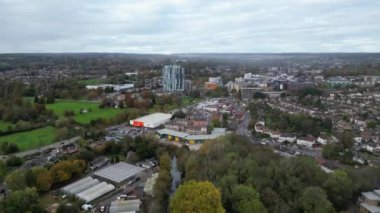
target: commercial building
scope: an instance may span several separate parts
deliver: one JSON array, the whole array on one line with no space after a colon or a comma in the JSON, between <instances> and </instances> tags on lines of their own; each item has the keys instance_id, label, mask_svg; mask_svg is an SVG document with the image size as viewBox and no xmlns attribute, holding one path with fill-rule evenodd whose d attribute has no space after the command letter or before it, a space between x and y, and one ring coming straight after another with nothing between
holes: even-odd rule
<instances>
[{"instance_id":1,"label":"commercial building","mask_svg":"<svg viewBox=\"0 0 380 213\"><path fill-rule=\"evenodd\" d=\"M226 133L226 129L224 128L216 128L210 133L212 134L202 134L194 135L183 132L173 130L169 129L161 129L156 131L157 135L162 138L167 138L168 140L172 140L176 142L183 142L191 144L199 143L203 143L207 140L211 140L225 135Z\"/></svg>"},{"instance_id":2,"label":"commercial building","mask_svg":"<svg viewBox=\"0 0 380 213\"><path fill-rule=\"evenodd\" d=\"M163 89L164 91L173 92L184 91L185 89L185 73L184 68L182 68L178 65L168 65L163 68Z\"/></svg>"},{"instance_id":3,"label":"commercial building","mask_svg":"<svg viewBox=\"0 0 380 213\"><path fill-rule=\"evenodd\" d=\"M171 114L163 113L154 113L142 117L131 120L130 121L130 125L132 125L136 127L140 127L155 128L166 123L166 122L170 121L170 120L172 116Z\"/></svg>"},{"instance_id":4,"label":"commercial building","mask_svg":"<svg viewBox=\"0 0 380 213\"><path fill-rule=\"evenodd\" d=\"M114 185L106 183L107 182L100 182L99 180L92 177L87 177L80 180L66 186L61 189L61 190L67 194L74 195L88 203L93 201L99 198L112 191L115 189Z\"/></svg>"},{"instance_id":5,"label":"commercial building","mask_svg":"<svg viewBox=\"0 0 380 213\"><path fill-rule=\"evenodd\" d=\"M110 166L95 172L94 175L95 176L99 178L104 179L111 182L116 184L120 184L128 180L138 174L144 170L144 168L138 167L124 162L120 162L118 163Z\"/></svg>"}]
</instances>

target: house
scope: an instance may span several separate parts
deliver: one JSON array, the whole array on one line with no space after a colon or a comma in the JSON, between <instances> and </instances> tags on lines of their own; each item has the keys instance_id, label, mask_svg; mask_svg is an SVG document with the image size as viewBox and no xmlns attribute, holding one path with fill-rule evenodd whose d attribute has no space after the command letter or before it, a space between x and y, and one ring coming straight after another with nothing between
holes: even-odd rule
<instances>
[{"instance_id":1,"label":"house","mask_svg":"<svg viewBox=\"0 0 380 213\"><path fill-rule=\"evenodd\" d=\"M288 142L292 143L296 141L296 136L293 134L281 134L279 138L278 137L279 142Z\"/></svg>"},{"instance_id":2,"label":"house","mask_svg":"<svg viewBox=\"0 0 380 213\"><path fill-rule=\"evenodd\" d=\"M380 149L379 145L373 142L369 142L371 143L366 144L364 148L368 151L372 153L373 152L378 149Z\"/></svg>"},{"instance_id":3,"label":"house","mask_svg":"<svg viewBox=\"0 0 380 213\"><path fill-rule=\"evenodd\" d=\"M315 144L316 140L315 137L311 136L313 135L307 135L309 136L298 138L297 139L297 145L309 147L311 147Z\"/></svg>"},{"instance_id":4,"label":"house","mask_svg":"<svg viewBox=\"0 0 380 213\"><path fill-rule=\"evenodd\" d=\"M376 190L375 190L367 192L362 192L360 197L359 198L358 202L360 206L360 213L379 213L380 211L380 189Z\"/></svg>"}]
</instances>

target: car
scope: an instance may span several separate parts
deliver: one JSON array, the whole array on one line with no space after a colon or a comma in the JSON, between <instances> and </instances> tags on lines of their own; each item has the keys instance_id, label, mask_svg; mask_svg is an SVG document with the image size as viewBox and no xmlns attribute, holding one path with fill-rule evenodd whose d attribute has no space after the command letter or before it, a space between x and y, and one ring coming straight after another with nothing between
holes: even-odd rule
<instances>
[{"instance_id":1,"label":"car","mask_svg":"<svg viewBox=\"0 0 380 213\"><path fill-rule=\"evenodd\" d=\"M106 206L101 206L99 210L101 211L99 212L105 212L106 210Z\"/></svg>"},{"instance_id":2,"label":"car","mask_svg":"<svg viewBox=\"0 0 380 213\"><path fill-rule=\"evenodd\" d=\"M118 199L116 200L125 200L128 196L124 194L122 194L116 198Z\"/></svg>"},{"instance_id":3,"label":"car","mask_svg":"<svg viewBox=\"0 0 380 213\"><path fill-rule=\"evenodd\" d=\"M82 206L82 210L89 211L91 210L93 206L90 204L83 204Z\"/></svg>"}]
</instances>

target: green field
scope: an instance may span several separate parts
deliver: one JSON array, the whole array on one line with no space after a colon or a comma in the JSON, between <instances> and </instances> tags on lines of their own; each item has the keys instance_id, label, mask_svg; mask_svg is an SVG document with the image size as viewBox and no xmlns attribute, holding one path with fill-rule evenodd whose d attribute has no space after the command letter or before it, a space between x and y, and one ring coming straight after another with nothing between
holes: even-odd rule
<instances>
[{"instance_id":1,"label":"green field","mask_svg":"<svg viewBox=\"0 0 380 213\"><path fill-rule=\"evenodd\" d=\"M77 82L81 84L88 85L99 84L106 83L107 79L103 78L98 78L96 79L91 79L81 80Z\"/></svg>"},{"instance_id":2,"label":"green field","mask_svg":"<svg viewBox=\"0 0 380 213\"><path fill-rule=\"evenodd\" d=\"M17 144L21 151L23 151L43 146L53 143L55 140L55 128L50 126L46 126L48 127L39 128L34 130L23 132L13 134L4 136L0 136L0 143L7 142Z\"/></svg>"},{"instance_id":3,"label":"green field","mask_svg":"<svg viewBox=\"0 0 380 213\"><path fill-rule=\"evenodd\" d=\"M13 128L14 124L8 122L0 121L0 131L7 131L9 126L12 126Z\"/></svg>"},{"instance_id":4,"label":"green field","mask_svg":"<svg viewBox=\"0 0 380 213\"><path fill-rule=\"evenodd\" d=\"M95 120L101 118L112 118L121 112L131 110L136 110L134 109L117 109L113 108L101 109L99 107L99 103L93 102L80 101L68 100L58 100L53 104L47 104L46 107L54 112L57 116L63 117L66 110L70 111L70 110L74 112L74 118L77 123L82 124L90 124L91 120ZM83 114L79 114L81 109L87 110L88 112Z\"/></svg>"}]
</instances>

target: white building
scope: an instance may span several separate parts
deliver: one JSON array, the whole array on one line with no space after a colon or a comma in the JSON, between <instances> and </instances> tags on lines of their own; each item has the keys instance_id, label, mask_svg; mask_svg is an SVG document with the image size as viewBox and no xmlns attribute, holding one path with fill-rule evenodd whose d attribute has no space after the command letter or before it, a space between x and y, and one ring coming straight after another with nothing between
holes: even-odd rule
<instances>
[{"instance_id":1,"label":"white building","mask_svg":"<svg viewBox=\"0 0 380 213\"><path fill-rule=\"evenodd\" d=\"M296 141L296 136L292 134L283 134L281 135L280 135L279 139L278 137L279 142L284 142L286 141L292 143Z\"/></svg>"},{"instance_id":2,"label":"white building","mask_svg":"<svg viewBox=\"0 0 380 213\"><path fill-rule=\"evenodd\" d=\"M297 145L309 147L312 147L315 143L316 139L312 136L308 135L310 136L303 137L301 138L297 138Z\"/></svg>"},{"instance_id":3,"label":"white building","mask_svg":"<svg viewBox=\"0 0 380 213\"><path fill-rule=\"evenodd\" d=\"M171 114L161 113L154 113L142 117L131 120L130 121L130 125L132 125L136 127L140 127L155 128L170 121L170 120L172 116Z\"/></svg>"}]
</instances>

